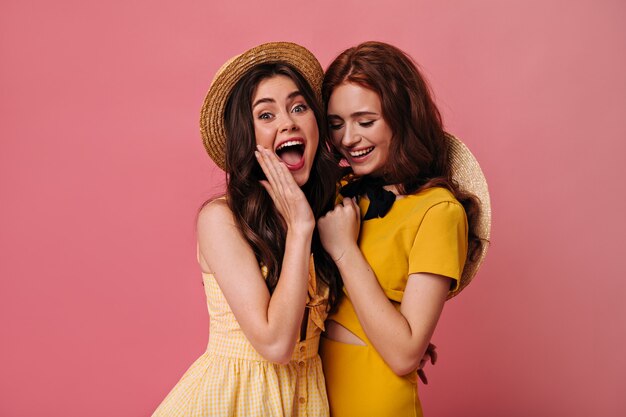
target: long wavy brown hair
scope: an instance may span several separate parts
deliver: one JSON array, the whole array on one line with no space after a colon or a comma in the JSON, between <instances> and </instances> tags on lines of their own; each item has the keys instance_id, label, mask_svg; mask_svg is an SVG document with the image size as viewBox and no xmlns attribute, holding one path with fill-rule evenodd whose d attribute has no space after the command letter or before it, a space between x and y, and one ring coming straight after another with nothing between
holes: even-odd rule
<instances>
[{"instance_id":1,"label":"long wavy brown hair","mask_svg":"<svg viewBox=\"0 0 626 417\"><path fill-rule=\"evenodd\" d=\"M322 88L323 101L327 104L334 89L344 82L350 82L376 92L381 102L383 117L392 130L393 136L390 144L389 155L384 171L384 182L396 185L400 194L413 194L430 187L443 187L451 191L455 197L464 207L468 220L468 260L475 261L479 255L482 243L477 234L477 225L479 210L479 202L476 196L462 190L452 178L448 160L450 146L445 133L440 113L432 98L430 87L412 59L400 49L382 42L366 42L342 52L331 64L326 72Z\"/></svg>"},{"instance_id":2,"label":"long wavy brown hair","mask_svg":"<svg viewBox=\"0 0 626 417\"><path fill-rule=\"evenodd\" d=\"M280 75L289 77L294 83L315 115L320 135L316 155L313 162L309 179L302 189L311 207L316 220L333 207L336 193L337 182L340 174L339 169L331 153L326 145L328 128L322 105L309 84L297 70L284 63L259 64L247 72L235 86L228 99L224 113L226 137L227 202L234 215L235 221L259 262L265 265L269 271L265 281L271 294L278 283L285 249L286 235L286 227L272 200L260 183L265 177L254 155L256 143L252 111L252 99L258 85L262 80ZM322 247L317 230L313 233L312 246L317 280L327 284L330 290L329 304L331 308L336 304L342 287L340 276L332 259Z\"/></svg>"}]
</instances>

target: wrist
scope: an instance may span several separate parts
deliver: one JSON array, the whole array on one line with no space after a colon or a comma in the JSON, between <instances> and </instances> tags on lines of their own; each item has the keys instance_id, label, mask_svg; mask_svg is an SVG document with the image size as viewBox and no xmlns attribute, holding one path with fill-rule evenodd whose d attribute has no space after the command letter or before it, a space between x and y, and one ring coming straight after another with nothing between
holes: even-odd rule
<instances>
[{"instance_id":1,"label":"wrist","mask_svg":"<svg viewBox=\"0 0 626 417\"><path fill-rule=\"evenodd\" d=\"M359 256L362 256L360 250L356 244L357 243L352 243L342 246L342 250L335 253L331 254L331 256L341 273L341 268L347 265L352 265L355 258Z\"/></svg>"},{"instance_id":2,"label":"wrist","mask_svg":"<svg viewBox=\"0 0 626 417\"><path fill-rule=\"evenodd\" d=\"M299 225L288 226L287 231L287 239L293 239L307 241L311 242L314 229L314 225L298 224Z\"/></svg>"}]
</instances>

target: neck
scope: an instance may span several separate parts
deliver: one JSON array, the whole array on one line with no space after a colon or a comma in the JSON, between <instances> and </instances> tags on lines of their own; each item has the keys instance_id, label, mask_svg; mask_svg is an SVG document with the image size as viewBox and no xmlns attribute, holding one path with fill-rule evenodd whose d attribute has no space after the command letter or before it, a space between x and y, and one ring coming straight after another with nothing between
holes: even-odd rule
<instances>
[{"instance_id":1,"label":"neck","mask_svg":"<svg viewBox=\"0 0 626 417\"><path fill-rule=\"evenodd\" d=\"M399 195L398 189L396 185L386 185L382 187L385 189L385 190L393 192L396 196Z\"/></svg>"}]
</instances>

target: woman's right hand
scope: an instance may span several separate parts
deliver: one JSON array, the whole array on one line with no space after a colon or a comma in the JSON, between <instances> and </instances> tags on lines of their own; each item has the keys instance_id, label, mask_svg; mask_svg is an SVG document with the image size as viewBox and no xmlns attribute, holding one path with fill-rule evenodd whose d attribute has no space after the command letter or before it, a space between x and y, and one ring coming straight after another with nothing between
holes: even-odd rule
<instances>
[{"instance_id":1,"label":"woman's right hand","mask_svg":"<svg viewBox=\"0 0 626 417\"><path fill-rule=\"evenodd\" d=\"M313 213L305 195L295 181L288 169L279 159L274 153L257 144L257 151L255 151L255 155L261 167L267 178L267 181L263 180L260 182L272 199L276 208L286 223L287 228L293 230L298 230L312 233L315 226L315 221Z\"/></svg>"},{"instance_id":2,"label":"woman's right hand","mask_svg":"<svg viewBox=\"0 0 626 417\"><path fill-rule=\"evenodd\" d=\"M360 227L360 209L355 200L345 197L342 202L336 205L334 209L330 211L320 218L317 223L321 242L324 248L336 263L340 260L347 249L351 247L356 248Z\"/></svg>"}]
</instances>

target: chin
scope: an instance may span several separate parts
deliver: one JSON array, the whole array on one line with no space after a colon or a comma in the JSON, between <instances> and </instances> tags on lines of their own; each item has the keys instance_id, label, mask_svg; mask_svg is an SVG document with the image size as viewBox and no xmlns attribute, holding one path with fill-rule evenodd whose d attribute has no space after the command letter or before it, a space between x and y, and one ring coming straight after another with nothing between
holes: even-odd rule
<instances>
[{"instance_id":1,"label":"chin","mask_svg":"<svg viewBox=\"0 0 626 417\"><path fill-rule=\"evenodd\" d=\"M353 167L352 169L354 174L360 177L362 176L369 175L373 172L372 171L368 169L360 167Z\"/></svg>"},{"instance_id":2,"label":"chin","mask_svg":"<svg viewBox=\"0 0 626 417\"><path fill-rule=\"evenodd\" d=\"M309 173L301 173L293 176L296 183L299 187L303 187L308 181L310 176Z\"/></svg>"},{"instance_id":3,"label":"chin","mask_svg":"<svg viewBox=\"0 0 626 417\"><path fill-rule=\"evenodd\" d=\"M308 174L307 176L303 176L296 178L294 178L296 182L299 187L303 187L308 181Z\"/></svg>"}]
</instances>

